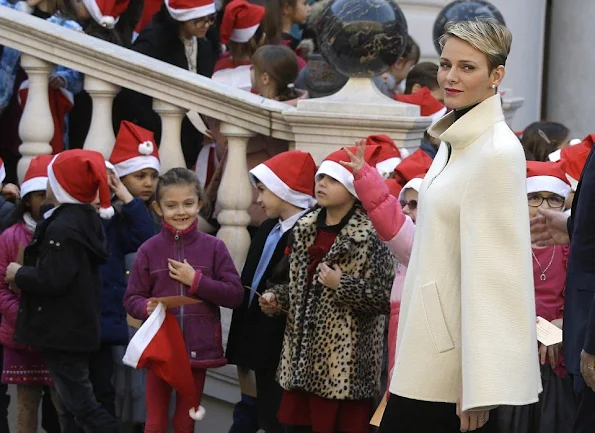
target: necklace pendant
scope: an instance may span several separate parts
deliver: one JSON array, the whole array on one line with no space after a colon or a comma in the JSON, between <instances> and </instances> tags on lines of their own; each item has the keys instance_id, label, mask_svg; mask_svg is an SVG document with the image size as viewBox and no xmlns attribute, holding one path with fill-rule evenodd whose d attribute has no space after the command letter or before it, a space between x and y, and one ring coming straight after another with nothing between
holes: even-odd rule
<instances>
[{"instance_id":1,"label":"necklace pendant","mask_svg":"<svg viewBox=\"0 0 595 433\"><path fill-rule=\"evenodd\" d=\"M542 273L540 277L541 282L542 281L546 281L547 277L546 277L545 273Z\"/></svg>"}]
</instances>

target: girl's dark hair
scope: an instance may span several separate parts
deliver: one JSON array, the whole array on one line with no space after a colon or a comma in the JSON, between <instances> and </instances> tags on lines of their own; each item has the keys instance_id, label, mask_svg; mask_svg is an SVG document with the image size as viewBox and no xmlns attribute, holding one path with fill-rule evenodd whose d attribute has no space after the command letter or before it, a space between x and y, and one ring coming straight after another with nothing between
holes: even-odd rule
<instances>
[{"instance_id":1,"label":"girl's dark hair","mask_svg":"<svg viewBox=\"0 0 595 433\"><path fill-rule=\"evenodd\" d=\"M14 225L23 220L24 214L30 210L30 199L26 195L25 197L17 201L16 205L13 210L9 217L0 225L0 233L4 231Z\"/></svg>"},{"instance_id":2,"label":"girl's dark hair","mask_svg":"<svg viewBox=\"0 0 595 433\"><path fill-rule=\"evenodd\" d=\"M247 42L242 43L231 41L228 42L227 46L231 54L232 59L236 65L242 64L240 62L246 59L250 60L259 48L264 31L262 23L260 24L252 38Z\"/></svg>"},{"instance_id":3,"label":"girl's dark hair","mask_svg":"<svg viewBox=\"0 0 595 433\"><path fill-rule=\"evenodd\" d=\"M156 194L155 196L158 203L161 199L161 196L164 188L175 186L185 185L194 187L197 196L200 202L207 206L206 197L203 188L196 174L191 170L184 168L173 168L164 174L159 178L156 190Z\"/></svg>"},{"instance_id":4,"label":"girl's dark hair","mask_svg":"<svg viewBox=\"0 0 595 433\"><path fill-rule=\"evenodd\" d=\"M418 63L420 59L420 49L417 43L413 39L409 34L406 42L405 50L401 58L403 58L407 61L414 61L414 63Z\"/></svg>"},{"instance_id":5,"label":"girl's dark hair","mask_svg":"<svg viewBox=\"0 0 595 433\"><path fill-rule=\"evenodd\" d=\"M562 124L556 122L544 121L535 122L528 126L523 133L521 141L523 146L527 160L545 162L549 161L548 155L557 150L562 143L568 138L570 132L568 128Z\"/></svg>"},{"instance_id":6,"label":"girl's dark hair","mask_svg":"<svg viewBox=\"0 0 595 433\"><path fill-rule=\"evenodd\" d=\"M436 90L439 86L437 81L438 65L432 62L422 62L415 65L408 74L406 80L405 94L411 94L414 85L418 84L422 87L427 87L431 90Z\"/></svg>"},{"instance_id":7,"label":"girl's dark hair","mask_svg":"<svg viewBox=\"0 0 595 433\"><path fill-rule=\"evenodd\" d=\"M256 72L260 74L267 73L277 86L277 100L282 101L286 101L298 98L299 94L292 85L298 77L299 69L298 60L296 54L289 48L283 45L267 45L258 49L252 57L252 63Z\"/></svg>"}]
</instances>

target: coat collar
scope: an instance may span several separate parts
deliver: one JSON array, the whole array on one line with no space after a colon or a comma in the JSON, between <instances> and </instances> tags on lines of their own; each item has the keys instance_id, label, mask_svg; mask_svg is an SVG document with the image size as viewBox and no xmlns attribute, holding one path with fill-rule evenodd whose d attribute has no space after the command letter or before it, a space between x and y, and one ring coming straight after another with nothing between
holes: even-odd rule
<instances>
[{"instance_id":1,"label":"coat collar","mask_svg":"<svg viewBox=\"0 0 595 433\"><path fill-rule=\"evenodd\" d=\"M341 231L337 237L336 243L343 239L346 240L350 240L355 243L359 243L367 241L370 233L373 228L372 224L364 210L358 205L356 205L355 211L345 226ZM310 236L315 237L317 229L316 222L322 208L317 208L300 219L298 225L305 236Z\"/></svg>"},{"instance_id":2,"label":"coat collar","mask_svg":"<svg viewBox=\"0 0 595 433\"><path fill-rule=\"evenodd\" d=\"M502 109L500 96L497 94L480 103L463 116L457 121L455 121L455 113L452 111L441 119L429 129L428 133L432 136L450 144L454 149L462 149L468 146L475 141L496 123L505 120Z\"/></svg>"},{"instance_id":3,"label":"coat collar","mask_svg":"<svg viewBox=\"0 0 595 433\"><path fill-rule=\"evenodd\" d=\"M198 238L200 234L197 228L198 222L198 217L187 229L183 230L178 230L168 224L164 221L162 221L162 228L161 232L164 237L169 240L174 240L177 234L184 244L192 242Z\"/></svg>"}]
</instances>

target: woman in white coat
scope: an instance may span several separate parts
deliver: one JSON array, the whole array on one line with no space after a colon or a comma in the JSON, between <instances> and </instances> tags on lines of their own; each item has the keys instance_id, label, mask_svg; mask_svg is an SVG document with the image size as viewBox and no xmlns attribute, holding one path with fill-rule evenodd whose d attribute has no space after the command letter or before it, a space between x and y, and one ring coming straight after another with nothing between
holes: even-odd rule
<instances>
[{"instance_id":1,"label":"woman in white coat","mask_svg":"<svg viewBox=\"0 0 595 433\"><path fill-rule=\"evenodd\" d=\"M505 75L505 64L513 38L509 30L492 20L478 20L449 24L441 41L442 50L438 78L446 106L453 110L434 125L428 132L443 142L422 185L419 196L419 213L414 244L402 298L396 360L390 388L391 393L379 433L452 433L460 431L492 431L494 426L489 422L489 411L499 405L523 405L536 402L541 388L536 339L536 322L529 223L525 182L526 166L522 146L505 122L497 89Z\"/></svg>"}]
</instances>

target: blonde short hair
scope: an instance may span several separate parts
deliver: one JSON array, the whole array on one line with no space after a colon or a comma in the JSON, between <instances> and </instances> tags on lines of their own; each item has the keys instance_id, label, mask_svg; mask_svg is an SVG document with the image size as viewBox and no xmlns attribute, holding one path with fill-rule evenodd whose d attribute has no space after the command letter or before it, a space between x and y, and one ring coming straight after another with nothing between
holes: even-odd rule
<instances>
[{"instance_id":1,"label":"blonde short hair","mask_svg":"<svg viewBox=\"0 0 595 433\"><path fill-rule=\"evenodd\" d=\"M456 37L468 43L472 46L486 55L490 72L500 65L505 65L512 43L512 34L507 28L494 19L488 18L479 18L471 21L451 22L446 24L444 33L439 40L440 47L443 48L447 40L451 37Z\"/></svg>"}]
</instances>

